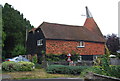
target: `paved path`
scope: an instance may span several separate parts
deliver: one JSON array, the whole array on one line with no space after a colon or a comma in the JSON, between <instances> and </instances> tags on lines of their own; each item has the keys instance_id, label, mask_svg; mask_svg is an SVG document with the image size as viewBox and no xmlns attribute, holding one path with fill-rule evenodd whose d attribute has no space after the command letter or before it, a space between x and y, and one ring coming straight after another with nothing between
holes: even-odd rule
<instances>
[{"instance_id":1,"label":"paved path","mask_svg":"<svg viewBox=\"0 0 120 81\"><path fill-rule=\"evenodd\" d=\"M5 79L1 81L84 81L83 79L77 78L56 78L58 79L54 78L56 79L32 79L20 80L6 80L8 79L5 80Z\"/></svg>"},{"instance_id":2,"label":"paved path","mask_svg":"<svg viewBox=\"0 0 120 81\"><path fill-rule=\"evenodd\" d=\"M12 77L8 75L2 75L2 79L8 79Z\"/></svg>"}]
</instances>

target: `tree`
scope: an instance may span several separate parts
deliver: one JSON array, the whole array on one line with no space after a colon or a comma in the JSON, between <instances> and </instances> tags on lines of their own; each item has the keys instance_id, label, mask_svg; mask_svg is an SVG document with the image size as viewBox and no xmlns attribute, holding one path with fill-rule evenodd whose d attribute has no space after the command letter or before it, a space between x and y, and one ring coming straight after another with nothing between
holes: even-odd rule
<instances>
[{"instance_id":1,"label":"tree","mask_svg":"<svg viewBox=\"0 0 120 81\"><path fill-rule=\"evenodd\" d=\"M25 46L25 41L26 43L25 39L26 35L26 27L27 25L28 29L34 28L33 27L27 19L23 17L23 14L22 14L17 10L14 9L13 6L7 3L6 3L2 9L2 17L3 21L2 19L3 23L3 30L6 35L4 42L4 45L3 50L6 54L5 53L5 57L12 57L13 55L12 56L13 51L16 47L18 44L24 46Z\"/></svg>"},{"instance_id":2,"label":"tree","mask_svg":"<svg viewBox=\"0 0 120 81\"><path fill-rule=\"evenodd\" d=\"M2 36L2 5L0 5L0 47L2 47L2 38L1 40Z\"/></svg>"},{"instance_id":3,"label":"tree","mask_svg":"<svg viewBox=\"0 0 120 81\"><path fill-rule=\"evenodd\" d=\"M112 54L116 54L116 50L117 52L120 48L120 43L119 42L120 38L118 37L116 36L118 35L113 34L111 35L107 35L106 38L107 41L106 44L108 48Z\"/></svg>"},{"instance_id":4,"label":"tree","mask_svg":"<svg viewBox=\"0 0 120 81\"><path fill-rule=\"evenodd\" d=\"M17 45L16 45L12 52L12 56L24 55L26 52L26 50L24 46L20 44L19 44Z\"/></svg>"}]
</instances>

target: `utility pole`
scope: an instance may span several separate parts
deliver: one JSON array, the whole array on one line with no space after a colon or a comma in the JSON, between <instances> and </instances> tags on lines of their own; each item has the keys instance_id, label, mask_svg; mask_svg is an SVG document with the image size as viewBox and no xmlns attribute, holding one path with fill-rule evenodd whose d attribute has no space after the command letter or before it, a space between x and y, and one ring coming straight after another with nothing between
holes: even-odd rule
<instances>
[{"instance_id":1,"label":"utility pole","mask_svg":"<svg viewBox=\"0 0 120 81\"><path fill-rule=\"evenodd\" d=\"M27 44L28 32L28 26L26 26L26 34L25 45L26 50L27 52ZM24 56L28 59L28 55ZM27 54L28 53L26 53L26 54Z\"/></svg>"}]
</instances>

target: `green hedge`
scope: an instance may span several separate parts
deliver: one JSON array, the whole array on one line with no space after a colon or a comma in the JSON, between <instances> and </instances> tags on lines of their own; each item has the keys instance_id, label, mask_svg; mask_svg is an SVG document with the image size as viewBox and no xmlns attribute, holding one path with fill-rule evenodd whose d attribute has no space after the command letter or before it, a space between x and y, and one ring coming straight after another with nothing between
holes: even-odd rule
<instances>
[{"instance_id":1,"label":"green hedge","mask_svg":"<svg viewBox=\"0 0 120 81\"><path fill-rule=\"evenodd\" d=\"M110 71L109 72L110 76L120 78L120 65L115 65L117 66L113 65L115 66L110 66Z\"/></svg>"},{"instance_id":2,"label":"green hedge","mask_svg":"<svg viewBox=\"0 0 120 81\"><path fill-rule=\"evenodd\" d=\"M3 62L2 65L2 70L5 71L10 71L8 72L17 71L31 71L35 68L32 67L34 67L34 63L30 62L22 62L24 61L19 62L7 61L5 62Z\"/></svg>"},{"instance_id":3,"label":"green hedge","mask_svg":"<svg viewBox=\"0 0 120 81\"><path fill-rule=\"evenodd\" d=\"M108 70L104 70L104 68L103 68L99 66L100 67L96 66L98 67L93 67L93 71L96 73L103 75L115 77L120 78L120 65L113 65L108 67L110 68Z\"/></svg>"},{"instance_id":4,"label":"green hedge","mask_svg":"<svg viewBox=\"0 0 120 81\"><path fill-rule=\"evenodd\" d=\"M46 57L46 61L66 61L68 57L67 56L66 54L47 54ZM72 61L76 61L80 58L79 57L78 58L79 54L72 54L71 59Z\"/></svg>"},{"instance_id":5,"label":"green hedge","mask_svg":"<svg viewBox=\"0 0 120 81\"><path fill-rule=\"evenodd\" d=\"M81 73L84 69L88 68L88 66L71 66L57 65L51 65L47 67L46 70L47 73L56 74L56 73L61 74L72 74L76 75Z\"/></svg>"}]
</instances>

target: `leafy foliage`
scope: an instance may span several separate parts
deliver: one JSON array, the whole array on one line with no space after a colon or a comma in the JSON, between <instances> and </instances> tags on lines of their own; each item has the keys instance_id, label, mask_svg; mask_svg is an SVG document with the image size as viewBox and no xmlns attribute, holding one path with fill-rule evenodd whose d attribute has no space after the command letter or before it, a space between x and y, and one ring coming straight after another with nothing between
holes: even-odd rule
<instances>
[{"instance_id":1,"label":"leafy foliage","mask_svg":"<svg viewBox=\"0 0 120 81\"><path fill-rule=\"evenodd\" d=\"M56 54L50 54L46 55L46 61L60 61L68 59L66 58L68 57L64 54L58 55L59 54L54 55Z\"/></svg>"},{"instance_id":2,"label":"leafy foliage","mask_svg":"<svg viewBox=\"0 0 120 81\"><path fill-rule=\"evenodd\" d=\"M16 45L12 52L13 56L24 55L26 52L26 50L24 46L19 44L17 45Z\"/></svg>"},{"instance_id":3,"label":"leafy foliage","mask_svg":"<svg viewBox=\"0 0 120 81\"><path fill-rule=\"evenodd\" d=\"M3 71L7 71L11 72L14 71L18 71L18 70L20 66L19 64L12 61L7 62L9 61L5 62L3 62L2 65L2 69Z\"/></svg>"},{"instance_id":4,"label":"leafy foliage","mask_svg":"<svg viewBox=\"0 0 120 81\"><path fill-rule=\"evenodd\" d=\"M3 46L2 41L1 37L2 39L2 6L0 4L0 47L2 47Z\"/></svg>"},{"instance_id":5,"label":"leafy foliage","mask_svg":"<svg viewBox=\"0 0 120 81\"><path fill-rule=\"evenodd\" d=\"M8 72L17 71L32 71L33 69L34 63L28 62L21 62L23 61L16 63L18 62L9 61L5 61L7 62L3 62L2 65L2 70L5 71L10 71Z\"/></svg>"},{"instance_id":6,"label":"leafy foliage","mask_svg":"<svg viewBox=\"0 0 120 81\"><path fill-rule=\"evenodd\" d=\"M4 47L4 42L6 38L6 35L4 31L2 33L2 47Z\"/></svg>"},{"instance_id":7,"label":"leafy foliage","mask_svg":"<svg viewBox=\"0 0 120 81\"><path fill-rule=\"evenodd\" d=\"M46 60L49 61L66 61L68 57L66 56L68 55L62 54L49 54L47 55L46 56ZM77 61L79 57L78 58L79 54L72 54L71 59L73 61Z\"/></svg>"},{"instance_id":8,"label":"leafy foliage","mask_svg":"<svg viewBox=\"0 0 120 81\"><path fill-rule=\"evenodd\" d=\"M111 66L109 63L109 56L107 55L103 55L100 60L101 60L100 66L95 66L88 68L85 70L84 69L84 73L83 71L81 75L82 75L82 76L86 74L88 72L92 72L103 75L115 77L120 78L120 65L116 65L112 66L114 65Z\"/></svg>"},{"instance_id":9,"label":"leafy foliage","mask_svg":"<svg viewBox=\"0 0 120 81\"><path fill-rule=\"evenodd\" d=\"M120 65L114 66L116 65L112 65L111 67L110 65L110 73L109 71L110 75L110 76L120 78Z\"/></svg>"},{"instance_id":10,"label":"leafy foliage","mask_svg":"<svg viewBox=\"0 0 120 81\"><path fill-rule=\"evenodd\" d=\"M37 64L37 56L33 56L33 58L32 62L35 64Z\"/></svg>"},{"instance_id":11,"label":"leafy foliage","mask_svg":"<svg viewBox=\"0 0 120 81\"><path fill-rule=\"evenodd\" d=\"M26 29L27 28L28 30L32 28L33 28L33 27L27 19L23 17L23 14L22 14L17 10L14 9L14 7L7 3L2 7L2 16L3 26L3 30L6 35L6 37L3 33L3 37L5 37L4 43L3 46L4 44L3 50L5 54L3 55L6 57L11 57L15 55L12 55L12 51L15 49L16 45L21 44L21 45L25 45Z\"/></svg>"},{"instance_id":12,"label":"leafy foliage","mask_svg":"<svg viewBox=\"0 0 120 81\"><path fill-rule=\"evenodd\" d=\"M19 72L20 71L31 71L35 68L32 67L34 67L34 63L30 62L26 62L23 61L19 62L20 66Z\"/></svg>"},{"instance_id":13,"label":"leafy foliage","mask_svg":"<svg viewBox=\"0 0 120 81\"><path fill-rule=\"evenodd\" d=\"M119 38L120 40L119 36L118 38L117 35L113 34L112 35L108 35L105 37L107 40L106 44L108 48L112 54L116 54L116 50L117 52L120 48Z\"/></svg>"},{"instance_id":14,"label":"leafy foliage","mask_svg":"<svg viewBox=\"0 0 120 81\"><path fill-rule=\"evenodd\" d=\"M62 74L72 74L76 75L81 73L84 69L89 68L86 66L71 66L57 65L51 65L47 67L46 70L48 73L57 74L55 73Z\"/></svg>"}]
</instances>

